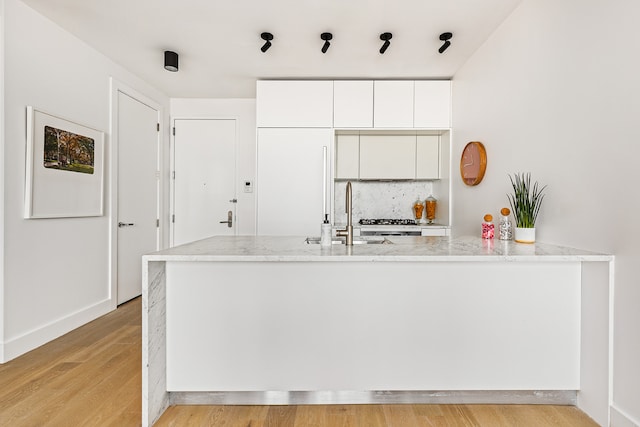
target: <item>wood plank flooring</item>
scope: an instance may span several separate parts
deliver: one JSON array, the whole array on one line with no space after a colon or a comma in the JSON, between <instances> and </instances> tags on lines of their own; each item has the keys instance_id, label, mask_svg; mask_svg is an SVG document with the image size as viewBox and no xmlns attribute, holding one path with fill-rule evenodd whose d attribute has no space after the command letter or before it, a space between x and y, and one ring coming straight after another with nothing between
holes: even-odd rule
<instances>
[{"instance_id":1,"label":"wood plank flooring","mask_svg":"<svg viewBox=\"0 0 640 427\"><path fill-rule=\"evenodd\" d=\"M141 422L141 300L138 298L121 306L117 310L27 354L0 366L0 426L67 426L139 426ZM482 426L495 427L598 426L576 407L544 405L300 405L296 406L175 406L168 409L155 426L294 427L450 427Z\"/></svg>"}]
</instances>

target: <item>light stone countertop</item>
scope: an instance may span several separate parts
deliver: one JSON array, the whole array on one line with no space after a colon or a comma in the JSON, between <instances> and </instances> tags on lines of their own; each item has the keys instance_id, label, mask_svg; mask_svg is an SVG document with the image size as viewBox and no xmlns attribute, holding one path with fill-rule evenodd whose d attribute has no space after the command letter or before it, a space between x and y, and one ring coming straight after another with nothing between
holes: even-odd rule
<instances>
[{"instance_id":1,"label":"light stone countertop","mask_svg":"<svg viewBox=\"0 0 640 427\"><path fill-rule=\"evenodd\" d=\"M238 261L253 262L257 261L308 262L418 262L422 261L441 262L557 262L610 261L614 259L613 255L593 252L537 242L533 244L522 244L511 241L485 240L478 237L410 237L388 236L387 239L393 244L361 244L347 247L343 244L335 244L328 248L322 247L318 244L306 244L305 237L247 236L216 236L143 256L146 261L215 261L219 262Z\"/></svg>"}]
</instances>

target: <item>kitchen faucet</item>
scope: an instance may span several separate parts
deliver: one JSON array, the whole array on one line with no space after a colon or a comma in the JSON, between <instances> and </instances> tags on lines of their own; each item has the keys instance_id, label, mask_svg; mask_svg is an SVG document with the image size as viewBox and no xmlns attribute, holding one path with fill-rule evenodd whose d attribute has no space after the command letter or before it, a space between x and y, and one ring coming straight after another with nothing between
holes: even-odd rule
<instances>
[{"instance_id":1,"label":"kitchen faucet","mask_svg":"<svg viewBox=\"0 0 640 427\"><path fill-rule=\"evenodd\" d=\"M350 181L348 181L346 187L346 204L347 224L345 230L337 230L336 233L337 236L346 236L346 246L353 246L353 237L352 214L352 187Z\"/></svg>"}]
</instances>

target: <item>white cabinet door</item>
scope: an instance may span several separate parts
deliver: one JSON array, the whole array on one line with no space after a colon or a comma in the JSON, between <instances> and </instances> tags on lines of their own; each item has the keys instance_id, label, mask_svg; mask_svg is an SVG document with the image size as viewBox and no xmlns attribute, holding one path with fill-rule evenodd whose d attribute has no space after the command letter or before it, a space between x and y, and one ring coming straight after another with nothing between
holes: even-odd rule
<instances>
[{"instance_id":1,"label":"white cabinet door","mask_svg":"<svg viewBox=\"0 0 640 427\"><path fill-rule=\"evenodd\" d=\"M416 158L416 179L440 179L439 170L440 157L439 152L440 147L439 140L439 136L435 135L417 135Z\"/></svg>"},{"instance_id":2,"label":"white cabinet door","mask_svg":"<svg viewBox=\"0 0 640 427\"><path fill-rule=\"evenodd\" d=\"M335 179L359 179L359 145L360 137L358 133L353 135L336 135L336 160Z\"/></svg>"},{"instance_id":3,"label":"white cabinet door","mask_svg":"<svg viewBox=\"0 0 640 427\"><path fill-rule=\"evenodd\" d=\"M379 128L413 128L414 104L414 81L374 81L374 127Z\"/></svg>"},{"instance_id":4,"label":"white cabinet door","mask_svg":"<svg viewBox=\"0 0 640 427\"><path fill-rule=\"evenodd\" d=\"M334 81L334 128L369 128L373 127L373 81Z\"/></svg>"},{"instance_id":5,"label":"white cabinet door","mask_svg":"<svg viewBox=\"0 0 640 427\"><path fill-rule=\"evenodd\" d=\"M330 212L329 172L325 170L324 150L326 150L327 166L331 157L332 129L258 129L257 164L257 235L286 235L315 236L319 235L324 211ZM323 197L326 188L328 193Z\"/></svg>"},{"instance_id":6,"label":"white cabinet door","mask_svg":"<svg viewBox=\"0 0 640 427\"><path fill-rule=\"evenodd\" d=\"M259 80L257 84L256 103L257 127L333 127L333 81L283 81Z\"/></svg>"},{"instance_id":7,"label":"white cabinet door","mask_svg":"<svg viewBox=\"0 0 640 427\"><path fill-rule=\"evenodd\" d=\"M416 135L360 135L360 179L415 179L416 169L415 155L416 155Z\"/></svg>"},{"instance_id":8,"label":"white cabinet door","mask_svg":"<svg viewBox=\"0 0 640 427\"><path fill-rule=\"evenodd\" d=\"M447 80L440 81L415 81L414 127L419 128L436 128L445 129L451 127L451 82Z\"/></svg>"}]
</instances>

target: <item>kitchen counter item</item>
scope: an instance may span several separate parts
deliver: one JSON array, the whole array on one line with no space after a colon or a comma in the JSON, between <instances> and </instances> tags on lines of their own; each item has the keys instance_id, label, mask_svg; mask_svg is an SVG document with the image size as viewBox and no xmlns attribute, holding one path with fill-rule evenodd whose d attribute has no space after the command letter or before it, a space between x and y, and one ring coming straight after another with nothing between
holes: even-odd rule
<instances>
[{"instance_id":1,"label":"kitchen counter item","mask_svg":"<svg viewBox=\"0 0 640 427\"><path fill-rule=\"evenodd\" d=\"M422 218L423 214L424 206L420 200L418 200L414 203L413 208L414 212L416 221L420 221Z\"/></svg>"},{"instance_id":2,"label":"kitchen counter item","mask_svg":"<svg viewBox=\"0 0 640 427\"><path fill-rule=\"evenodd\" d=\"M495 227L492 221L493 219L492 215L488 214L487 213L484 217L484 221L482 224L482 238L485 239L494 239Z\"/></svg>"},{"instance_id":3,"label":"kitchen counter item","mask_svg":"<svg viewBox=\"0 0 640 427\"><path fill-rule=\"evenodd\" d=\"M428 220L428 224L432 224L435 219L436 215L437 201L431 194L425 201L426 213L426 219Z\"/></svg>"}]
</instances>

